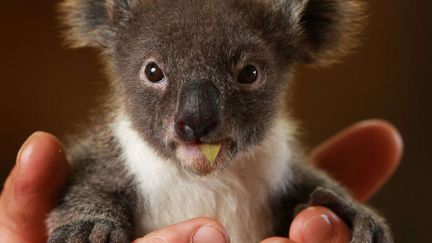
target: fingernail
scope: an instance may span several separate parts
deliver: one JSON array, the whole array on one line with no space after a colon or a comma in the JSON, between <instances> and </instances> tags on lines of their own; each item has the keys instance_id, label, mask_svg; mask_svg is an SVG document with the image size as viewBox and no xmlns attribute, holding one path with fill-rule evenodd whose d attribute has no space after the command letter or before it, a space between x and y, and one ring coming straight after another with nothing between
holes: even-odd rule
<instances>
[{"instance_id":1,"label":"fingernail","mask_svg":"<svg viewBox=\"0 0 432 243\"><path fill-rule=\"evenodd\" d=\"M229 241L226 235L223 230L215 226L211 225L207 225L200 227L193 235L191 239L191 243L228 243Z\"/></svg>"},{"instance_id":2,"label":"fingernail","mask_svg":"<svg viewBox=\"0 0 432 243\"><path fill-rule=\"evenodd\" d=\"M22 161L26 161L26 157L27 157L31 154L32 150L30 149L29 151L28 146L32 143L30 142L41 134L41 132L35 132L27 138L27 139L23 144L20 149L17 155L17 159L16 161L17 165L20 165L24 162Z\"/></svg>"},{"instance_id":3,"label":"fingernail","mask_svg":"<svg viewBox=\"0 0 432 243\"><path fill-rule=\"evenodd\" d=\"M143 241L139 240L136 240L131 243L134 243L144 242L147 243L168 243L165 239L158 237L151 237L149 238L144 238L144 240Z\"/></svg>"},{"instance_id":4,"label":"fingernail","mask_svg":"<svg viewBox=\"0 0 432 243\"><path fill-rule=\"evenodd\" d=\"M332 243L336 237L334 226L330 219L327 215L323 214L323 215L313 217L305 222L302 229L302 235L304 243Z\"/></svg>"}]
</instances>

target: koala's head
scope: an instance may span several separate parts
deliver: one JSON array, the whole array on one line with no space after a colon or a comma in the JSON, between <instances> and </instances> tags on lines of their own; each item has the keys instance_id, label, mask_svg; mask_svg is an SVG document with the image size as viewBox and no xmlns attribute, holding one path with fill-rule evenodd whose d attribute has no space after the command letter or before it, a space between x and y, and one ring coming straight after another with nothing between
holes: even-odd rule
<instances>
[{"instance_id":1,"label":"koala's head","mask_svg":"<svg viewBox=\"0 0 432 243\"><path fill-rule=\"evenodd\" d=\"M228 165L240 152L261 143L269 132L276 118L284 108L284 98L291 68L296 63L324 65L333 62L352 47L362 19L362 5L356 0L67 0L63 5L66 23L70 26L68 37L75 46L93 46L103 50L114 75L115 95L121 98L125 112L142 138L164 157L200 175L205 175L224 165Z\"/></svg>"}]
</instances>

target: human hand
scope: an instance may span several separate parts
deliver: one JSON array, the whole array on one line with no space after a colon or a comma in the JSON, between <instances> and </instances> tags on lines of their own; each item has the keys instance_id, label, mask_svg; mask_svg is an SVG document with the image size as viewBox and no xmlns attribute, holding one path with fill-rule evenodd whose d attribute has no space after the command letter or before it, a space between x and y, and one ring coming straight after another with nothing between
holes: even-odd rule
<instances>
[{"instance_id":1,"label":"human hand","mask_svg":"<svg viewBox=\"0 0 432 243\"><path fill-rule=\"evenodd\" d=\"M370 120L353 125L326 141L311 152L311 160L315 165L328 172L350 191L355 199L363 202L370 198L385 182L392 174L399 164L402 152L402 141L400 135L393 126L386 122L377 120ZM273 237L260 242L263 243L348 243L350 238L350 231L340 218L328 209L321 207L310 207L299 213L292 223L289 238ZM155 232L135 241L134 243L169 243L206 242L218 243L229 242L221 224L211 219L201 218L186 221L182 223L176 224ZM205 233L195 234L203 229Z\"/></svg>"},{"instance_id":2,"label":"human hand","mask_svg":"<svg viewBox=\"0 0 432 243\"><path fill-rule=\"evenodd\" d=\"M352 196L360 202L364 202L371 198L390 177L398 166L402 155L403 145L400 135L392 125L384 121L376 120L370 120L358 123L348 128L329 139L314 149L310 155L311 160L314 164L327 172L350 191ZM292 223L290 231L290 240L283 238L272 238L266 240L260 243L307 243L321 242L344 243L349 242L350 236L348 228L335 214L326 208L318 207L311 207L299 213ZM327 222L331 222L331 228Z\"/></svg>"},{"instance_id":3,"label":"human hand","mask_svg":"<svg viewBox=\"0 0 432 243\"><path fill-rule=\"evenodd\" d=\"M24 144L17 157L17 163L7 179L0 197L0 242L46 242L44 221L46 214L53 208L58 195L66 179L68 169L66 159L59 141L51 135L44 133L35 133ZM317 148L311 155L317 165L329 171L352 191L357 199L366 199L374 193L391 174L398 164L402 148L399 135L389 124L376 121L353 126ZM222 225L213 220L205 218L196 218L163 229L136 240L135 243L163 242L181 243L190 242L192 238L198 242L228 242L228 238ZM325 234L316 234L327 227L321 224L318 221L303 228L304 223L327 214L341 240L348 239L349 235L347 227L333 214L329 210L322 208L310 208L300 213L293 222L290 233L291 238L299 243L304 242L310 231L317 235L325 236ZM268 243L287 242L293 242L283 238L272 238L262 242ZM357 169L358 164L369 165ZM371 146L375 146L375 150L371 150ZM351 177L352 173L359 177ZM367 175L367 183L363 184Z\"/></svg>"},{"instance_id":4,"label":"human hand","mask_svg":"<svg viewBox=\"0 0 432 243\"><path fill-rule=\"evenodd\" d=\"M46 230L44 221L47 214L54 208L61 190L62 190L68 174L68 165L62 148L59 141L51 135L46 133L38 132L29 137L23 145L18 154L16 163L5 183L0 198L0 242L11 243L33 243L46 242Z\"/></svg>"}]
</instances>

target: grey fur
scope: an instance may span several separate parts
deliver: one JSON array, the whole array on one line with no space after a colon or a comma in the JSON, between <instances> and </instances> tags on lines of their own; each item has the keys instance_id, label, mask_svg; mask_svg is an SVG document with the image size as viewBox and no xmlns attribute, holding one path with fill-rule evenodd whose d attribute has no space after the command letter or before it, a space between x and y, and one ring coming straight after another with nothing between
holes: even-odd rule
<instances>
[{"instance_id":1,"label":"grey fur","mask_svg":"<svg viewBox=\"0 0 432 243\"><path fill-rule=\"evenodd\" d=\"M303 63L323 65L334 62L353 47L363 19L363 4L356 0L254 0L65 0L61 8L68 31L66 35L70 43L75 47L90 46L99 48L105 58L111 77L111 90L106 96L106 104L88 129L69 143L69 158L73 169L69 185L59 205L51 214L47 222L50 236L49 242L126 242L134 237L134 216L137 212L138 189L133 177L126 171L119 142L113 134L111 125L118 114L125 113L130 117L135 130L162 158L176 165L181 164L174 152L177 144L167 139L167 130L179 108L178 96L189 83L204 79L211 82L219 89L221 106L222 124L212 136L202 138L203 142L210 143L228 138L230 144L225 148L224 161L215 168L184 168L195 174L205 175L213 171L229 168L231 160L238 154L263 141L273 124L274 119L286 110L285 96L289 94L289 79L292 67L295 63ZM285 235L296 209L310 205L321 205L326 206L338 213L353 230L353 243L368 242L393 242L388 228L381 218L364 206L353 202L345 191L330 179L303 163L293 163L293 178L287 178L290 189L274 192L267 207L273 212L272 229L262 237L273 235ZM165 83L153 88L139 78L143 63L148 58L154 58L162 67L167 79ZM252 85L241 85L236 82L237 75L244 66L252 63L258 67L260 79Z\"/></svg>"}]
</instances>

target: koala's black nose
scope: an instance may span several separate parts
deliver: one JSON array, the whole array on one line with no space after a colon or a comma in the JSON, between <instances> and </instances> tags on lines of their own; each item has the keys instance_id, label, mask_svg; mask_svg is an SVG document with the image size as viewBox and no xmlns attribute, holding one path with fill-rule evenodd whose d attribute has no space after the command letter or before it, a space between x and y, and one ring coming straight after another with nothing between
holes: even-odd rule
<instances>
[{"instance_id":1,"label":"koala's black nose","mask_svg":"<svg viewBox=\"0 0 432 243\"><path fill-rule=\"evenodd\" d=\"M214 84L208 80L202 80L200 81L192 82L183 87L180 93L177 113L175 117L175 129L178 136L186 141L200 140L206 137L216 133L221 124L220 109L220 93Z\"/></svg>"}]
</instances>

